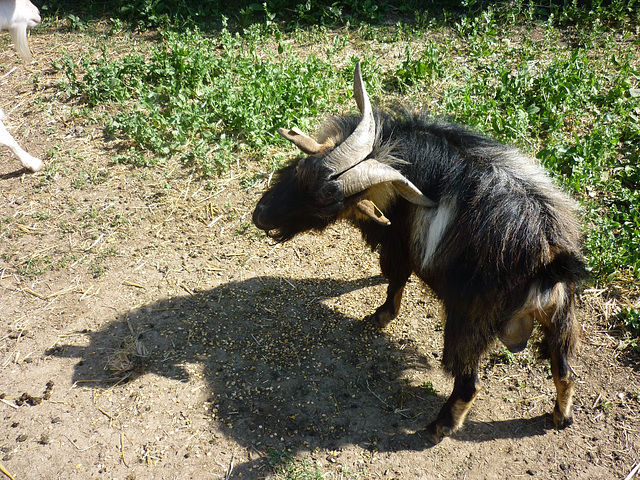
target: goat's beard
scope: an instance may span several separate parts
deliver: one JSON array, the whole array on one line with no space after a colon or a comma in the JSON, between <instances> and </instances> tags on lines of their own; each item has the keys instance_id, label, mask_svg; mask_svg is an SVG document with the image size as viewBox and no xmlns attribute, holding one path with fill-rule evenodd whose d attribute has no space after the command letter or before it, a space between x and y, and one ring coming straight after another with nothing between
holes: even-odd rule
<instances>
[{"instance_id":1,"label":"goat's beard","mask_svg":"<svg viewBox=\"0 0 640 480\"><path fill-rule=\"evenodd\" d=\"M279 229L274 229L265 231L266 235L270 238L278 243L283 243L288 241L295 237L299 232L285 232Z\"/></svg>"},{"instance_id":2,"label":"goat's beard","mask_svg":"<svg viewBox=\"0 0 640 480\"><path fill-rule=\"evenodd\" d=\"M286 223L274 228L264 230L267 236L279 243L283 243L292 239L302 233L310 231L322 232L330 225L335 222L336 218L335 217L331 217L319 219L316 217L313 222L298 222Z\"/></svg>"}]
</instances>

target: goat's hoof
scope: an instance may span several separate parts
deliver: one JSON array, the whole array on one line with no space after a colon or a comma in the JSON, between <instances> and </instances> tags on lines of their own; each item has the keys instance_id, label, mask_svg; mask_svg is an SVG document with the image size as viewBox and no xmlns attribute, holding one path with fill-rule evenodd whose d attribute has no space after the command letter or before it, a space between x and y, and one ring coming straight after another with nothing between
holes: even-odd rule
<instances>
[{"instance_id":1,"label":"goat's hoof","mask_svg":"<svg viewBox=\"0 0 640 480\"><path fill-rule=\"evenodd\" d=\"M39 159L35 157L31 157L27 159L22 159L23 166L30 171L35 173L36 172L40 171L44 167L44 163Z\"/></svg>"},{"instance_id":2,"label":"goat's hoof","mask_svg":"<svg viewBox=\"0 0 640 480\"><path fill-rule=\"evenodd\" d=\"M425 430L425 432L427 439L431 444L435 445L441 442L444 437L448 435L444 430L450 430L438 425L435 420L434 422L430 423Z\"/></svg>"},{"instance_id":3,"label":"goat's hoof","mask_svg":"<svg viewBox=\"0 0 640 480\"><path fill-rule=\"evenodd\" d=\"M383 329L387 327L396 316L391 313L382 307L380 307L371 317L371 321L373 325L379 328Z\"/></svg>"},{"instance_id":4,"label":"goat's hoof","mask_svg":"<svg viewBox=\"0 0 640 480\"><path fill-rule=\"evenodd\" d=\"M557 429L563 429L573 424L574 420L571 412L567 415L562 414L556 405L554 409L553 416L554 425L555 425Z\"/></svg>"}]
</instances>

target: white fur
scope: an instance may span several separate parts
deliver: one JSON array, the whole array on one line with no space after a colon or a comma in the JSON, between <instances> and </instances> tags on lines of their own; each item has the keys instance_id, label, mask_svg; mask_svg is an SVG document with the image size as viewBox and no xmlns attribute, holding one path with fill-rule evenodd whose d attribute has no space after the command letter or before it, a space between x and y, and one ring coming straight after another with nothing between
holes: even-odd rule
<instances>
[{"instance_id":1,"label":"white fur","mask_svg":"<svg viewBox=\"0 0 640 480\"><path fill-rule=\"evenodd\" d=\"M31 56L27 40L27 29L36 26L42 21L37 7L28 0L0 0L0 30L8 30L18 53L24 60L29 60Z\"/></svg>"},{"instance_id":2,"label":"white fur","mask_svg":"<svg viewBox=\"0 0 640 480\"><path fill-rule=\"evenodd\" d=\"M4 145L10 148L13 153L20 159L24 167L34 172L41 170L43 166L43 162L39 159L31 155L20 147L20 146L10 134L1 120L4 119L4 115L1 109L0 111L0 144Z\"/></svg>"},{"instance_id":3,"label":"white fur","mask_svg":"<svg viewBox=\"0 0 640 480\"><path fill-rule=\"evenodd\" d=\"M456 210L456 204L455 199L442 199L437 208L417 208L413 232L414 238L412 239L414 248L418 250L418 255L413 257L422 258L422 270L427 271L432 263L433 257L440 243L445 232L455 216Z\"/></svg>"},{"instance_id":4,"label":"white fur","mask_svg":"<svg viewBox=\"0 0 640 480\"><path fill-rule=\"evenodd\" d=\"M26 60L31 59L31 53L28 45L27 36L27 29L36 26L42 21L37 7L28 0L0 0L0 30L8 30L14 43L14 46L21 57ZM44 166L42 161L23 150L8 131L2 121L5 117L1 109L0 112L0 144L9 147L14 154L19 158L24 167L32 171L39 171Z\"/></svg>"}]
</instances>

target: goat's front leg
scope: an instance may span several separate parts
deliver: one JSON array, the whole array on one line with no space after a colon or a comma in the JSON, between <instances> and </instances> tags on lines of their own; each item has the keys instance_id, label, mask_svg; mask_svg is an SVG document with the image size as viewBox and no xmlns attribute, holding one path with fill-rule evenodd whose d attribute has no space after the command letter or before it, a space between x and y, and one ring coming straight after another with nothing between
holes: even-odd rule
<instances>
[{"instance_id":1,"label":"goat's front leg","mask_svg":"<svg viewBox=\"0 0 640 480\"><path fill-rule=\"evenodd\" d=\"M24 167L34 172L41 170L43 166L43 162L39 159L31 155L27 152L23 150L7 130L1 120L0 123L0 144L4 145L10 148L15 155L20 159ZM0 116L3 114L0 110Z\"/></svg>"},{"instance_id":2,"label":"goat's front leg","mask_svg":"<svg viewBox=\"0 0 640 480\"><path fill-rule=\"evenodd\" d=\"M482 328L482 321L487 321L483 311L475 311L468 306L474 303L473 299L458 299L447 302L445 306L447 313L444 330L444 345L442 361L443 368L454 376L454 385L452 393L441 409L435 421L428 425L427 430L430 439L434 444L440 442L444 436L450 435L461 427L480 388L477 372L480 359L493 339L492 330L487 328Z\"/></svg>"},{"instance_id":3,"label":"goat's front leg","mask_svg":"<svg viewBox=\"0 0 640 480\"><path fill-rule=\"evenodd\" d=\"M378 308L372 317L372 322L377 326L384 329L390 322L398 316L400 310L402 297L405 286L412 271L410 267L405 253L402 248L385 247L383 244L380 253L380 264L383 275L390 281L387 290L387 295L385 303Z\"/></svg>"},{"instance_id":4,"label":"goat's front leg","mask_svg":"<svg viewBox=\"0 0 640 480\"><path fill-rule=\"evenodd\" d=\"M477 371L475 371L470 375L463 375L455 377L453 392L440 411L436 420L427 427L427 434L431 442L435 444L439 443L444 436L449 436L461 427L466 417L479 390Z\"/></svg>"}]
</instances>

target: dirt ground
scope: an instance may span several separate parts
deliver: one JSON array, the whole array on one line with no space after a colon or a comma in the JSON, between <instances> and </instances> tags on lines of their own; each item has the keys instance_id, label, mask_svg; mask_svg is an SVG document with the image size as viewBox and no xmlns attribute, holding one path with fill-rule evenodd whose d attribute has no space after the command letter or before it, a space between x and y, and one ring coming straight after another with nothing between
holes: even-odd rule
<instances>
[{"instance_id":1,"label":"dirt ground","mask_svg":"<svg viewBox=\"0 0 640 480\"><path fill-rule=\"evenodd\" d=\"M400 317L384 332L373 330L365 320L383 300L386 285L378 270L377 255L366 249L353 228L340 223L323 234L307 234L278 246L251 226L251 212L266 183L265 166L257 164L228 172L210 190L193 172L171 163L155 169L137 169L110 163L118 143L105 141L101 125L72 115L71 105L61 104L52 87L58 79L45 60L29 68L3 50L0 60L16 66L0 71L0 107L11 117L7 123L24 147L50 164L39 175L28 174L3 148L0 169L0 462L15 479L171 479L270 478L278 461L295 458L307 470L317 467L327 479L516 479L624 479L640 461L640 367L638 355L620 348L619 332L612 329L610 292L587 287L580 298L580 319L584 329L583 348L573 365L578 381L574 426L558 432L550 419L555 393L547 361L539 358L534 345L512 358L497 346L480 367L483 387L462 431L431 447L420 432L439 410L453 383L439 368L442 338L439 304L416 278L408 285ZM31 108L33 68L38 68L40 104ZM46 55L46 42L41 35L34 46Z\"/></svg>"}]
</instances>

